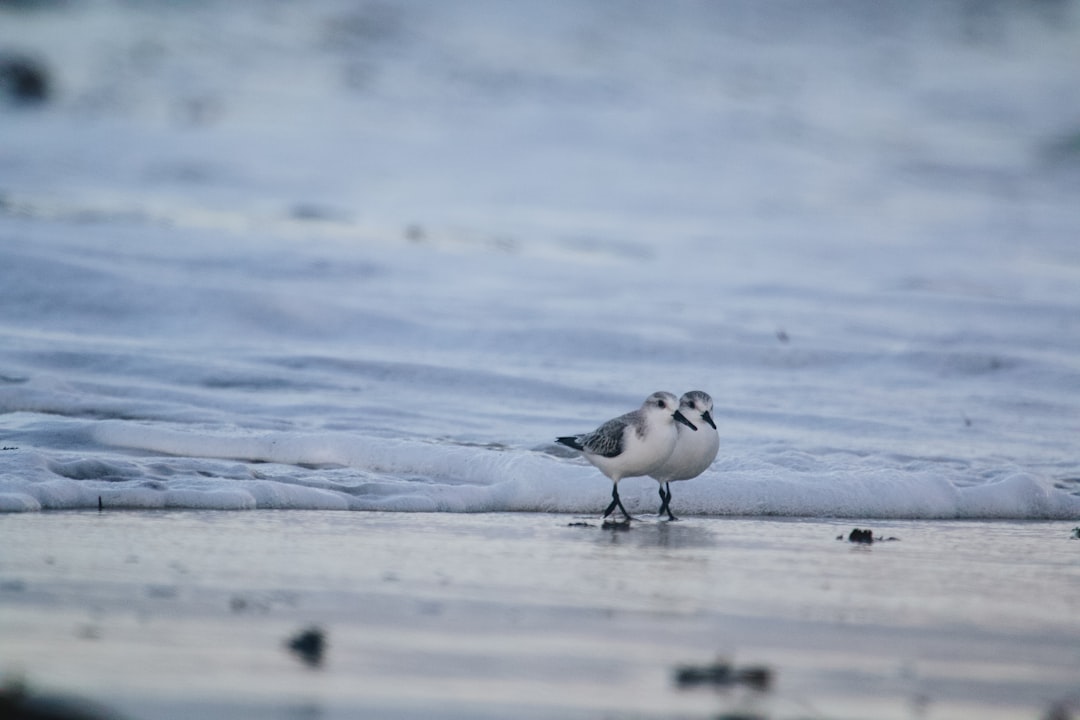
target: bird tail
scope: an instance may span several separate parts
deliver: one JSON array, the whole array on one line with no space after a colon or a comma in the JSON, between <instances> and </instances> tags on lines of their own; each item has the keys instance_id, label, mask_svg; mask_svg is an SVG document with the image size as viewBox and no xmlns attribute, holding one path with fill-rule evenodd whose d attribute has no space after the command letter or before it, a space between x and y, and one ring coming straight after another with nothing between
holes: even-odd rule
<instances>
[{"instance_id":1,"label":"bird tail","mask_svg":"<svg viewBox=\"0 0 1080 720\"><path fill-rule=\"evenodd\" d=\"M564 436L562 437L557 437L555 441L579 451L584 449L577 436Z\"/></svg>"}]
</instances>

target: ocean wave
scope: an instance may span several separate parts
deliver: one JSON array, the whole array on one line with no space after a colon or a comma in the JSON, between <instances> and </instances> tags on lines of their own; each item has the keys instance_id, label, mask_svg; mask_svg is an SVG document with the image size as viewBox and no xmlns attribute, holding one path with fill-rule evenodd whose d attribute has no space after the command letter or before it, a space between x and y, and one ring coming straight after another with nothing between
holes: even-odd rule
<instances>
[{"instance_id":1,"label":"ocean wave","mask_svg":"<svg viewBox=\"0 0 1080 720\"><path fill-rule=\"evenodd\" d=\"M610 495L610 482L580 458L569 458L547 446L530 449L436 441L366 437L343 433L216 433L112 421L99 422L91 435L106 450L100 457L9 448L0 455L0 510L11 512L98 508L119 509L317 509L416 512L508 512L599 513ZM673 503L681 515L705 515L870 518L952 518L1067 519L1080 516L1080 495L1072 485L1013 467L986 470L946 458L917 459L870 454L841 456L779 450L724 458L695 480L676 484ZM652 514L658 505L655 482L647 478L627 478L620 483L620 493L633 513ZM117 450L130 454L119 460Z\"/></svg>"},{"instance_id":2,"label":"ocean wave","mask_svg":"<svg viewBox=\"0 0 1080 720\"><path fill-rule=\"evenodd\" d=\"M0 37L41 46L66 88L34 112L0 108L0 134L9 139L0 161L0 508L15 511L105 508L327 508L400 511L596 513L607 504L611 485L594 467L548 443L637 406L652 390L708 390L724 445L712 469L672 489L677 514L886 518L1078 518L1080 367L1076 179L1066 165L1032 159L1080 107L1075 87L1076 26L1035 21L1019 6L994 18L998 34L972 47L965 11L904 13L867 27L844 6L792 15L705 3L672 15L634 4L616 22L574 3L502 10L420 2L398 18L388 44L324 32L340 23L337 1L258 17L235 3L200 3L196 13L73 5L43 21L26 13L5 18ZM634 477L619 484L624 501L637 514L657 511L656 482ZM897 56L935 61L880 63L883 37ZM139 61L149 41L156 61Z\"/></svg>"}]
</instances>

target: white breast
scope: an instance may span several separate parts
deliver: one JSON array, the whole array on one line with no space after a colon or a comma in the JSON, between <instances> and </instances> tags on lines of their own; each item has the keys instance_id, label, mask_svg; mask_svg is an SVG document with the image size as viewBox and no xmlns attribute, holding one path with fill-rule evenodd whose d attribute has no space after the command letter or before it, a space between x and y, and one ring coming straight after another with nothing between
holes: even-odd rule
<instances>
[{"instance_id":1,"label":"white breast","mask_svg":"<svg viewBox=\"0 0 1080 720\"><path fill-rule=\"evenodd\" d=\"M665 462L658 468L648 474L659 481L665 482L689 479L696 477L709 467L717 455L719 446L719 437L718 432L701 421L696 432L685 426L677 426L677 442L674 450Z\"/></svg>"}]
</instances>

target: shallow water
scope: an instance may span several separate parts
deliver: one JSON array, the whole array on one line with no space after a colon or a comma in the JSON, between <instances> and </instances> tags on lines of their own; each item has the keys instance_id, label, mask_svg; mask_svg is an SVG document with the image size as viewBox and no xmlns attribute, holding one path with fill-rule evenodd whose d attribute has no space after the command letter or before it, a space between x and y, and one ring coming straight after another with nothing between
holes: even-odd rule
<instances>
[{"instance_id":1,"label":"shallow water","mask_svg":"<svg viewBox=\"0 0 1080 720\"><path fill-rule=\"evenodd\" d=\"M597 471L551 444L637 406L651 391L703 389L713 395L723 443L718 461L701 478L675 487L674 509L684 515L1070 519L1080 515L1080 278L1077 133L1080 12L1076 2L985 6L933 2L863 8L831 2L763 8L759 3L596 4L272 3L124 4L103 1L0 6L0 50L37 55L52 73L54 93L39 107L0 104L0 509L141 508L285 508L423 511L598 512L611 490ZM621 492L635 513L653 511L655 484L625 480Z\"/></svg>"},{"instance_id":2,"label":"shallow water","mask_svg":"<svg viewBox=\"0 0 1080 720\"><path fill-rule=\"evenodd\" d=\"M30 513L0 517L0 675L22 675L37 692L64 691L104 703L132 717L519 717L713 717L725 712L753 712L767 718L1041 717L1054 703L1075 698L1080 642L1077 549L1066 522L895 521L871 526L881 541L868 546L842 541L852 527L837 521L697 518L674 523L639 521L625 531L562 515L187 511L183 512ZM677 667L710 664L719 656L741 667L768 667L774 680L769 690L680 688L673 682ZM285 648L286 640L311 625L323 629L328 643L321 665L310 668Z\"/></svg>"}]
</instances>

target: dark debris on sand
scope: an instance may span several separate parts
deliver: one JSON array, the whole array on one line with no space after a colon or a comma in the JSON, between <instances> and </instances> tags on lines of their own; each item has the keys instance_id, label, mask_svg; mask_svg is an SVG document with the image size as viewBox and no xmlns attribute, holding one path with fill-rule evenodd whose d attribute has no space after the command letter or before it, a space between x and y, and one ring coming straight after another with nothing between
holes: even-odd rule
<instances>
[{"instance_id":1,"label":"dark debris on sand","mask_svg":"<svg viewBox=\"0 0 1080 720\"><path fill-rule=\"evenodd\" d=\"M872 544L874 541L873 531L869 529L863 529L855 528L848 535L848 541L853 543Z\"/></svg>"},{"instance_id":2,"label":"dark debris on sand","mask_svg":"<svg viewBox=\"0 0 1080 720\"><path fill-rule=\"evenodd\" d=\"M605 519L599 527L602 529L620 531L628 531L631 527L630 519L620 520L615 520ZM593 528L598 526L596 524L584 521L575 521L567 524L567 527L576 528Z\"/></svg>"},{"instance_id":3,"label":"dark debris on sand","mask_svg":"<svg viewBox=\"0 0 1080 720\"><path fill-rule=\"evenodd\" d=\"M298 633L288 641L287 646L301 660L310 667L316 668L322 666L326 645L326 637L324 632L321 628L313 626Z\"/></svg>"},{"instance_id":4,"label":"dark debris on sand","mask_svg":"<svg viewBox=\"0 0 1080 720\"><path fill-rule=\"evenodd\" d=\"M19 104L34 104L41 103L48 99L50 92L50 84L49 73L43 62L33 57L11 54L1 54L0 59L0 96Z\"/></svg>"},{"instance_id":5,"label":"dark debris on sand","mask_svg":"<svg viewBox=\"0 0 1080 720\"><path fill-rule=\"evenodd\" d=\"M773 679L773 669L763 666L748 666L738 667L724 660L718 660L712 663L704 665L685 665L676 667L674 677L676 685L681 689L702 686L709 686L717 688L726 688L742 686L766 693L771 687Z\"/></svg>"},{"instance_id":6,"label":"dark debris on sand","mask_svg":"<svg viewBox=\"0 0 1080 720\"><path fill-rule=\"evenodd\" d=\"M0 718L7 720L123 720L123 716L108 708L82 697L37 692L20 679L9 681L0 687Z\"/></svg>"},{"instance_id":7,"label":"dark debris on sand","mask_svg":"<svg viewBox=\"0 0 1080 720\"><path fill-rule=\"evenodd\" d=\"M879 536L875 537L872 529L867 529L853 528L846 538L848 542L868 545L877 542L885 542L898 541L897 537L883 537ZM843 535L839 535L836 539L841 540L845 539Z\"/></svg>"}]
</instances>

